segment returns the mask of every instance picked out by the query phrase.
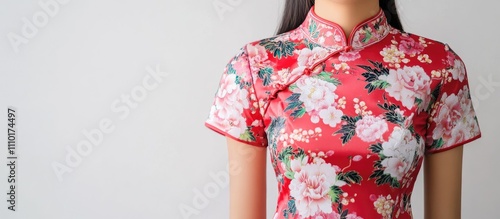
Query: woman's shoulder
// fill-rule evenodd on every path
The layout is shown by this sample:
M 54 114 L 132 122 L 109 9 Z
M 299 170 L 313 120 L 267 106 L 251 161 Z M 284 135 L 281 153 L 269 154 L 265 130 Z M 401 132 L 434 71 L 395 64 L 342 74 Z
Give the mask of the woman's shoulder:
M 253 40 L 248 42 L 244 44 L 243 48 L 251 55 L 262 55 L 263 52 L 267 52 L 269 56 L 278 59 L 290 57 L 296 54 L 295 51 L 304 48 L 304 46 L 307 46 L 307 39 L 302 31 L 299 26 L 298 28 L 283 33 L 277 34 L 263 38 Z
M 415 53 L 419 52 L 424 55 L 431 53 L 434 57 L 439 56 L 446 57 L 451 55 L 458 56 L 458 54 L 454 51 L 452 49 L 449 43 L 435 38 L 423 35 L 416 33 L 397 30 L 398 29 L 392 29 L 391 33 L 393 37 L 393 44 L 397 44 L 400 50 L 411 50 L 415 50 Z

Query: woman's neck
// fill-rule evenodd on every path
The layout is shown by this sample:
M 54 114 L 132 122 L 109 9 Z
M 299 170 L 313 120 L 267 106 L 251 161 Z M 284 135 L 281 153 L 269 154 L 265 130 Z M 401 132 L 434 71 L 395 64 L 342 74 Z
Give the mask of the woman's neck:
M 327 20 L 331 21 L 341 26 L 344 31 L 346 35 L 346 38 L 350 36 L 350 34 L 354 27 L 363 21 L 371 17 L 376 15 L 380 9 L 379 4 L 379 0 L 315 0 L 314 12 L 320 17 Z

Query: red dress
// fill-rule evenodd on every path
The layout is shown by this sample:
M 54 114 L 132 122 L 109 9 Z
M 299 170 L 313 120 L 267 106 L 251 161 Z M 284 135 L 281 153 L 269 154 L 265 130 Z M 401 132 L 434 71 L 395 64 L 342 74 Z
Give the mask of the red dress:
M 208 128 L 239 141 L 258 147 L 268 147 L 271 162 L 275 170 L 279 193 L 276 211 L 274 218 L 344 218 L 349 219 L 412 218 L 410 199 L 414 184 L 425 154 L 441 152 L 477 139 L 481 136 L 478 122 L 473 108 L 465 66 L 459 56 L 446 44 L 414 34 L 402 32 L 390 26 L 382 10 L 378 14 L 356 26 L 347 40 L 341 26 L 316 16 L 312 7 L 302 25 L 294 30 L 272 37 L 248 43 L 232 58 L 224 70 L 216 96 L 205 124 Z

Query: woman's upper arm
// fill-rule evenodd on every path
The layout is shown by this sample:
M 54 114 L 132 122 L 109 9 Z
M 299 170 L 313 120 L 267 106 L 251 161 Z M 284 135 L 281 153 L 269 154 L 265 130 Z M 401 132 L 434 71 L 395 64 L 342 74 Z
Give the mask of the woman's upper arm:
M 230 137 L 226 137 L 227 141 L 229 165 L 230 183 L 230 219 L 266 219 L 266 156 L 267 152 L 266 147 L 261 147 L 248 144 L 235 140 Z
M 454 148 L 438 153 L 428 154 L 424 160 L 424 187 L 425 192 L 424 196 L 425 204 L 425 219 L 460 219 L 461 215 L 461 199 L 462 165 L 463 144 Z

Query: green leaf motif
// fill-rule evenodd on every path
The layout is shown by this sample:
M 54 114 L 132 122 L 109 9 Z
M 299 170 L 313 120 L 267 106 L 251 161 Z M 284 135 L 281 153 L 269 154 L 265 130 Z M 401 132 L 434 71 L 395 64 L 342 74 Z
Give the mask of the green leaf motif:
M 389 69 L 383 66 L 383 64 L 379 62 L 375 62 L 371 60 L 367 60 L 373 65 L 373 69 L 371 66 L 359 65 L 357 66 L 367 71 L 361 74 L 365 79 L 366 82 L 370 82 L 364 87 L 368 90 L 368 93 L 370 93 L 376 89 L 383 89 L 390 85 L 386 82 L 379 80 L 379 76 L 384 75 L 389 75 Z
M 342 142 L 342 145 L 345 145 L 355 134 L 355 130 L 356 126 L 355 123 L 362 118 L 361 117 L 361 116 L 352 117 L 345 115 L 344 115 L 340 118 L 347 123 L 343 125 L 342 125 L 341 129 L 340 129 L 333 134 L 342 134 L 341 138 Z
M 228 65 L 227 74 L 236 74 L 236 70 L 234 68 L 232 64 L 230 64 Z
M 286 177 L 291 180 L 294 179 L 294 172 L 288 171 L 286 171 L 285 174 Z
M 376 154 L 380 154 L 382 150 L 383 150 L 382 145 L 379 141 L 378 143 L 372 144 L 369 148 L 372 152 Z
M 288 201 L 287 206 L 288 208 L 283 210 L 283 215 L 285 218 L 289 218 L 290 214 L 293 216 L 297 215 L 296 214 L 296 210 L 295 199 L 292 199 Z
M 360 174 L 358 172 L 354 171 L 349 171 L 345 173 L 339 173 L 338 175 L 338 179 L 344 181 L 349 184 L 360 184 L 362 180 L 362 178 Z
M 375 30 L 379 30 L 382 22 L 382 19 L 380 19 L 376 21 L 374 27 Z
M 314 77 L 322 80 L 333 84 L 337 86 L 341 84 L 341 83 L 337 78 L 333 78 L 331 77 L 332 75 L 331 73 L 324 71 L 322 71 L 322 72 L 315 76 Z
M 420 143 L 421 136 L 417 133 L 415 131 L 413 124 L 409 126 L 408 129 L 412 134 L 413 135 L 415 136 L 417 144 L 421 144 Z M 405 120 L 407 119 L 406 117 Z
M 265 67 L 267 68 L 260 69 L 260 71 L 258 73 L 258 77 L 263 80 L 263 84 L 264 86 L 268 86 L 271 82 L 271 76 L 273 73 L 273 69 L 269 67 Z
M 290 200 L 289 200 L 287 204 L 290 214 L 291 212 L 293 216 L 294 215 L 296 214 L 296 210 L 295 201 L 294 199 Z
M 265 47 L 265 49 L 271 52 L 275 58 L 281 59 L 282 57 L 293 56 L 296 44 L 296 43 L 289 41 L 275 41 L 272 39 L 265 39 L 267 40 L 263 40 L 258 44 Z
M 253 142 L 256 141 L 256 140 L 253 133 L 251 131 L 249 126 L 245 131 L 244 133 L 240 134 L 240 138 L 243 140 L 249 141 Z
M 289 179 L 294 179 L 294 171 L 291 170 L 291 166 L 290 163 L 292 159 L 298 159 L 302 160 L 306 156 L 304 150 L 299 148 L 294 151 L 295 150 L 291 147 L 293 146 L 289 146 L 285 148 L 278 154 L 278 160 L 280 160 L 284 165 L 285 163 L 285 174 L 283 175 Z
M 382 104 L 377 104 L 380 108 L 387 111 L 387 112 L 384 113 L 384 119 L 391 123 L 396 124 L 402 127 L 404 127 L 404 123 L 406 119 L 403 115 L 396 111 L 398 108 L 399 110 L 399 106 L 395 104 L 389 103 L 385 95 L 386 94 L 383 95 L 384 103 Z
M 377 180 L 375 181 L 377 185 L 389 184 L 391 187 L 395 188 L 399 188 L 400 186 L 400 184 L 398 180 L 388 174 L 384 174 L 383 171 L 384 170 L 379 169 L 377 170 L 376 170 L 371 174 L 369 178 L 371 179 L 374 178 Z
M 299 100 L 301 94 L 299 93 L 294 93 L 286 99 L 285 102 L 288 104 L 284 111 L 294 111 L 291 113 L 291 117 L 294 119 L 301 118 L 306 112 L 303 102 Z
M 334 186 L 336 185 L 332 186 L 331 186 L 329 191 L 328 193 L 330 197 L 332 202 L 334 203 L 338 203 L 340 200 L 340 196 L 343 192 L 341 188 L 338 186 Z
M 415 101 L 414 102 L 418 105 L 419 105 L 424 101 L 422 99 L 415 97 Z
M 390 83 L 386 82 L 388 81 L 381 80 L 378 80 L 371 82 L 371 85 L 375 88 L 382 89 L 386 89 L 384 88 L 390 87 Z
M 377 160 L 378 161 L 375 161 L 373 166 L 376 170 L 377 169 L 383 168 L 383 166 L 381 162 L 381 160 Z
M 304 114 L 305 116 L 306 110 L 306 109 L 302 107 L 298 109 L 297 109 L 289 115 L 294 118 L 292 119 L 301 118 Z
M 369 29 L 365 29 L 365 35 L 363 39 L 362 40 L 363 44 L 364 43 L 370 42 L 368 41 L 372 38 L 372 34 Z
M 300 101 L 292 101 L 294 102 L 290 102 L 287 107 L 286 107 L 284 111 L 295 110 L 293 109 L 299 108 L 301 107 L 303 103 Z
M 319 37 L 319 32 L 317 30 L 317 23 L 313 20 L 310 21 L 309 32 L 310 34 L 313 39 L 315 39 Z
M 429 104 L 427 107 L 427 111 L 429 111 L 437 100 L 438 100 L 439 95 L 441 91 L 441 87 L 442 85 L 441 83 L 437 85 L 431 92 Z
M 292 84 L 288 86 L 289 90 L 293 92 L 293 90 L 297 89 L 299 87 L 295 84 Z
M 400 125 L 400 126 L 404 126 L 404 124 L 405 118 L 400 114 L 395 111 L 391 110 L 392 111 L 389 111 L 384 114 L 384 118 L 389 122 Z
M 311 41 L 309 41 L 306 37 L 304 40 L 304 43 L 308 49 L 312 50 L 316 47 L 321 46 Z
M 271 119 L 271 123 L 268 128 L 268 134 L 269 146 L 271 150 L 276 150 L 277 146 L 277 138 L 279 135 L 280 130 L 284 127 L 285 122 L 285 118 L 283 117 L 275 117 Z
M 444 144 L 443 138 L 438 138 L 440 139 L 434 140 L 433 141 L 430 148 L 433 149 L 440 149 Z

